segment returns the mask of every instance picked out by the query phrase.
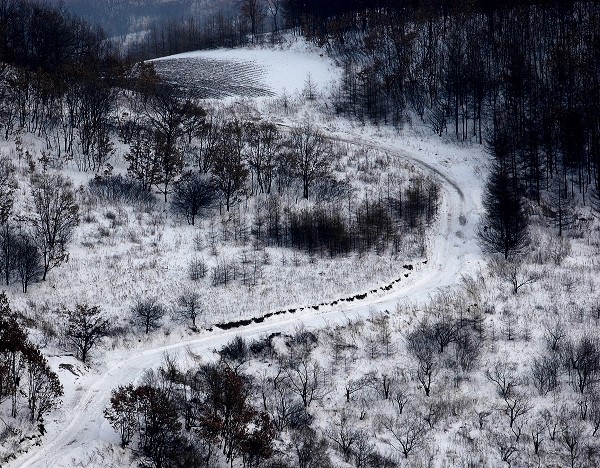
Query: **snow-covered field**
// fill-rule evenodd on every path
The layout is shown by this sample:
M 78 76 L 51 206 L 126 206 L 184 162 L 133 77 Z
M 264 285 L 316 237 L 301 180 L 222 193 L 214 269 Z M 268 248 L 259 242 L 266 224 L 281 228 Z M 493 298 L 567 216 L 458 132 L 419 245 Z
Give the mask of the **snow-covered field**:
M 301 91 L 309 84 L 316 89 L 324 90 L 328 86 L 337 81 L 341 71 L 335 66 L 332 60 L 316 49 L 306 44 L 302 38 L 290 38 L 291 42 L 287 42 L 281 48 L 223 49 L 184 53 L 153 60 L 156 70 L 169 81 L 177 84 L 194 96 L 200 98 L 249 97 L 292 96 Z

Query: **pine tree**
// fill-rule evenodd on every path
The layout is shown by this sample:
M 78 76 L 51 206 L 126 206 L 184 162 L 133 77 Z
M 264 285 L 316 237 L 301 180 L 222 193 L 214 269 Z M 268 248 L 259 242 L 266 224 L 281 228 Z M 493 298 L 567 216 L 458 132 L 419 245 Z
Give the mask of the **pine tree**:
M 483 205 L 486 212 L 482 219 L 482 223 L 479 229 L 479 236 L 483 249 L 490 253 L 501 253 L 507 260 L 510 255 L 518 253 L 524 249 L 529 243 L 528 228 L 528 220 L 523 205 L 521 197 L 516 187 L 514 180 L 509 176 L 508 172 L 496 164 L 493 168 L 487 183 L 483 197 Z

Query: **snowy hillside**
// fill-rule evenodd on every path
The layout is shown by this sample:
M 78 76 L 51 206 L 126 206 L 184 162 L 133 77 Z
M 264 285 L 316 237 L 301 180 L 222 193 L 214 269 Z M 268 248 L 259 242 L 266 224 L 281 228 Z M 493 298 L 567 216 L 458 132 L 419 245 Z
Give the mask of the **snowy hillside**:
M 192 223 L 161 199 L 175 196 L 168 189 L 148 205 L 94 199 L 90 183 L 96 173 L 127 174 L 135 137 L 114 139 L 115 150 L 99 171 L 80 170 L 76 161 L 49 162 L 50 170 L 73 178 L 82 216 L 68 249 L 68 260 L 52 270 L 47 281 L 30 284 L 26 296 L 15 283 L 5 289 L 13 308 L 38 327 L 31 326 L 32 339 L 42 347 L 65 390 L 62 405 L 45 417 L 43 436 L 29 427 L 25 443 L 1 447 L 9 467 L 131 466 L 138 461 L 138 431 L 127 448 L 119 447 L 123 439 L 105 417 L 114 388 L 151 382 L 191 404 L 192 385 L 183 379 L 187 370 L 224 361 L 227 369 L 252 376 L 251 403 L 282 423 L 274 438 L 273 463 L 255 466 L 298 466 L 299 446 L 329 459 L 302 466 L 573 466 L 590 466 L 600 424 L 597 395 L 582 381 L 581 366 L 573 364 L 583 345 L 580 338 L 598 327 L 598 226 L 585 207 L 569 235 L 557 240 L 539 212 L 532 209 L 532 246 L 515 264 L 482 253 L 478 238 L 489 159 L 482 144 L 439 136 L 416 119 L 402 130 L 347 119 L 336 114 L 330 100 L 343 73 L 324 52 L 294 37 L 289 44 L 279 48 L 223 49 L 182 54 L 153 61 L 158 74 L 201 104 L 222 128 L 253 129 L 251 124 L 270 123 L 287 142 L 304 129 L 322 137 L 320 151 L 331 155 L 324 182 L 306 181 L 305 194 L 283 159 L 278 189 L 269 194 L 252 175 L 230 204 L 218 201 Z M 277 199 L 276 214 L 293 221 L 303 213 L 316 213 L 350 228 L 377 205 L 396 216 L 393 226 L 365 249 L 348 247 L 365 239 L 357 234 L 341 254 L 328 247 L 294 248 L 292 237 L 261 235 L 270 213 L 269 199 Z M 66 310 L 81 302 L 100 306 L 114 329 L 93 351 L 87 366 L 65 349 Z M 23 212 L 31 204 L 25 153 L 38 154 L 46 142 L 26 133 L 19 149 L 14 142 L 2 143 L 1 152 L 16 163 Z M 140 299 L 149 297 L 164 305 L 163 315 L 144 332 L 132 312 Z M 293 387 L 301 365 L 314 371 L 315 396 L 310 402 Z M 202 307 L 193 325 L 180 312 L 178 298 L 193 291 Z M 237 337 L 260 343 L 227 360 L 216 352 Z M 196 168 L 201 139 L 194 134 L 182 151 L 187 166 Z M 242 457 L 222 453 L 217 441 L 212 466 L 242 466 Z M 430 212 L 409 218 L 405 209 L 416 190 L 419 208 L 429 196 Z M 143 112 L 123 104 L 115 113 L 119 126 L 126 117 L 143 118 Z M 307 415 L 302 424 L 280 411 L 299 405 Z M 181 366 L 169 378 L 165 362 Z M 587 376 L 594 381 L 600 377 L 600 364 Z M 222 269 L 233 275 L 224 281 L 215 273 Z M 283 156 L 293 152 L 286 142 L 280 152 Z M 252 158 L 252 139 L 243 146 Z M 247 423 L 246 430 L 256 429 L 258 422 Z
M 183 87 L 202 77 L 243 112 L 277 119 L 282 126 L 292 126 L 303 115 L 310 115 L 331 139 L 346 147 L 345 167 L 368 167 L 370 159 L 384 158 L 402 174 L 419 174 L 436 179 L 443 189 L 438 218 L 428 237 L 424 256 L 379 255 L 333 260 L 298 257 L 301 267 L 276 267 L 292 254 L 271 248 L 271 259 L 259 286 L 241 291 L 235 285 L 207 290 L 200 322 L 206 326 L 232 318 L 259 316 L 282 307 L 299 310 L 266 320 L 264 324 L 226 331 L 213 328 L 194 333 L 173 324 L 139 341 L 127 336 L 113 342 L 113 349 L 97 353 L 89 369 L 60 353 L 50 359 L 66 389 L 63 405 L 46 423 L 47 434 L 40 447 L 33 447 L 10 466 L 73 466 L 78 463 L 99 463 L 100 458 L 114 457 L 113 465 L 119 466 L 120 455 L 108 447 L 118 439 L 102 415 L 114 387 L 136 380 L 149 368 L 158 367 L 165 351 L 181 354 L 188 351 L 204 356 L 238 335 L 257 338 L 269 333 L 292 330 L 301 325 L 317 329 L 327 324 L 338 324 L 386 310 L 395 311 L 399 304 L 421 304 L 442 288 L 458 283 L 463 275 L 475 272 L 480 263 L 475 228 L 480 210 L 481 153 L 478 148 L 446 146 L 433 137 L 411 131 L 400 137 L 391 132 L 386 136 L 381 129 L 360 126 L 334 117 L 323 107 L 332 84 L 339 78 L 340 71 L 322 53 L 297 40 L 290 48 L 225 50 L 184 54 L 157 61 L 157 70 Z M 90 219 L 79 228 L 69 262 L 60 267 L 47 282 L 32 286 L 27 298 L 15 293 L 11 300 L 17 309 L 25 307 L 25 300 L 45 304 L 46 310 L 71 306 L 75 302 L 99 303 L 116 318 L 124 313 L 123 306 L 141 293 L 157 295 L 164 304 L 175 303 L 178 292 L 190 285 L 185 274 L 194 233 L 170 215 L 160 220 L 150 218 L 157 215 L 96 205 L 87 215 Z M 246 69 L 239 82 L 251 76 L 263 91 L 253 103 L 246 92 L 222 87 L 223 76 L 212 73 L 218 67 L 227 67 L 230 74 Z M 335 299 L 365 292 L 367 298 L 346 304 Z M 86 184 L 84 174 L 68 171 L 79 183 Z M 390 291 L 377 289 L 395 281 Z M 187 71 L 184 77 L 177 75 L 182 66 Z M 401 267 L 410 262 L 411 271 Z M 33 141 L 25 145 L 34 151 Z M 112 163 L 119 168 L 116 156 Z M 318 311 L 311 306 L 322 304 Z

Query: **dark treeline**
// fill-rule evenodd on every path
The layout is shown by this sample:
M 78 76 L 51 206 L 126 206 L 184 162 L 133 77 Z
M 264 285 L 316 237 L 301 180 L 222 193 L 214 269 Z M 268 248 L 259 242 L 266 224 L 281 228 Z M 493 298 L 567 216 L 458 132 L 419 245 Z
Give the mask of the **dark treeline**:
M 92 24 L 100 24 L 110 35 L 120 35 L 138 31 L 144 28 L 150 20 L 154 19 L 174 17 L 181 17 L 183 12 L 191 12 L 200 8 L 199 2 L 195 0 L 172 0 L 168 1 L 152 0 L 144 0 L 132 2 L 127 0 L 99 0 L 92 2 L 85 0 L 44 0 L 51 4 L 60 5 Z
M 340 18 L 351 23 L 353 27 L 364 31 L 368 26 L 362 17 L 366 11 L 392 12 L 396 15 L 411 17 L 413 12 L 423 10 L 431 14 L 448 15 L 463 8 L 462 3 L 448 0 L 438 0 L 430 2 L 415 0 L 402 1 L 390 0 L 341 0 L 328 2 L 291 0 L 241 0 L 232 4 L 221 4 L 218 9 L 207 9 L 205 5 L 200 8 L 182 1 L 176 8 L 182 13 L 178 16 L 171 14 L 153 14 L 156 8 L 164 9 L 163 4 L 126 6 L 134 11 L 142 7 L 144 13 L 137 11 L 137 17 L 152 18 L 143 26 L 139 24 L 137 31 L 145 30 L 143 37 L 127 47 L 129 55 L 141 60 L 198 49 L 221 47 L 234 47 L 252 42 L 268 40 L 274 43 L 282 30 L 290 30 L 312 37 L 330 35 L 332 26 L 337 29 Z M 514 2 L 495 0 L 474 0 L 468 4 L 471 11 L 486 12 L 518 6 L 533 5 L 573 5 L 570 1 L 525 1 Z M 129 19 L 130 24 L 136 13 L 117 14 L 116 23 Z M 96 17 L 89 13 L 90 7 L 83 9 L 75 7 L 75 11 L 80 11 L 88 17 Z M 125 7 L 110 5 L 109 13 Z M 104 25 L 106 17 L 99 17 L 99 21 Z M 78 2 L 68 2 L 71 7 Z M 113 27 L 116 22 L 112 22 L 108 27 Z
M 250 43 L 248 36 L 250 31 L 245 21 L 240 19 L 239 15 L 218 13 L 211 17 L 202 19 L 191 17 L 182 21 L 170 19 L 154 21 L 141 39 L 128 47 L 126 53 L 132 60 L 143 60 L 180 53 L 186 51 L 224 47 L 236 47 Z
M 314 0 L 279 0 L 285 26 L 310 36 L 331 34 L 333 28 L 338 28 L 340 19 L 345 23 L 364 32 L 372 26 L 365 18 L 365 13 L 369 14 L 374 12 L 411 19 L 427 16 L 439 16 L 448 19 L 453 15 L 467 10 L 472 13 L 491 14 L 497 11 L 505 11 L 517 8 L 530 7 L 534 6 L 544 8 L 555 7 L 563 9 L 572 7 L 575 2 L 571 0 L 521 0 L 517 1 L 501 0 L 474 0 L 466 1 L 444 0 L 341 0 L 325 2 Z
M 254 233 L 259 240 L 267 245 L 279 245 L 303 250 L 310 254 L 328 255 L 332 257 L 356 252 L 363 253 L 372 250 L 382 252 L 390 248 L 394 253 L 399 251 L 408 231 L 422 229 L 433 220 L 437 210 L 439 194 L 439 187 L 431 181 L 416 178 L 408 187 L 394 187 L 395 196 L 382 197 L 371 201 L 367 198 L 346 206 L 339 201 L 301 209 L 282 209 L 276 198 L 268 199 L 264 211 L 259 210 L 259 216 L 255 222 Z
M 318 42 L 329 46 L 344 62 L 344 77 L 335 98 L 337 110 L 366 120 L 401 125 L 415 115 L 441 135 L 450 134 L 461 140 L 488 141 L 490 152 L 521 194 L 544 206 L 561 227 L 569 223 L 568 208 L 575 198 L 587 203 L 589 187 L 596 196 L 600 179 L 600 152 L 598 142 L 600 123 L 600 91 L 599 56 L 600 6 L 593 2 L 564 3 L 547 2 L 540 4 L 526 3 L 518 6 L 479 4 L 456 4 L 451 8 L 425 6 L 402 9 L 382 6 L 315 20 L 316 16 L 307 17 L 300 27 L 304 34 Z
M 509 172 L 511 182 L 521 195 L 525 195 L 553 216 L 560 231 L 572 221 L 572 206 L 576 199 L 595 202 L 600 182 L 598 138 L 600 127 L 599 53 L 600 7 L 596 2 L 531 1 L 513 2 L 484 0 L 469 2 L 372 1 L 368 0 L 326 2 L 287 0 L 262 2 L 248 0 L 241 3 L 239 13 L 201 21 L 170 22 L 155 26 L 132 54 L 143 57 L 168 54 L 196 48 L 237 45 L 274 36 L 280 28 L 287 27 L 330 49 L 344 66 L 343 80 L 334 95 L 335 110 L 364 120 L 401 126 L 415 115 L 441 135 L 450 134 L 461 140 L 486 141 L 501 170 Z
M 88 68 L 107 67 L 110 62 L 114 60 L 115 55 L 101 28 L 92 26 L 61 8 L 55 8 L 44 4 L 19 0 L 1 0 L 0 5 L 0 62 L 56 75 L 51 77 L 62 83 L 61 74 L 76 66 L 81 66 L 85 63 Z
M 286 26 L 284 15 L 284 2 L 280 0 L 243 0 L 236 3 L 233 9 L 224 4 L 219 11 L 193 15 L 184 15 L 184 19 L 176 18 L 157 19 L 151 23 L 140 40 L 135 41 L 127 47 L 127 55 L 136 60 L 148 59 L 193 50 L 223 47 L 235 47 L 266 40 L 275 42 L 281 29 Z
M 273 455 L 273 440 L 276 435 L 275 427 L 268 412 L 258 405 L 253 379 L 240 371 L 238 366 L 232 366 L 225 358 L 217 364 L 204 365 L 184 371 L 167 355 L 165 364 L 156 372 L 148 371 L 138 386 L 131 384 L 113 389 L 110 406 L 105 410 L 105 416 L 120 435 L 123 448 L 135 441 L 139 449 L 138 456 L 144 460 L 143 466 L 167 467 L 190 466 L 200 467 L 233 466 L 236 461 L 242 462 L 244 467 L 255 467 Z M 238 339 L 241 349 L 237 349 L 235 341 L 220 353 L 231 354 L 237 359 L 240 353 L 244 356 L 249 352 L 246 343 Z
M 85 166 L 100 166 L 110 152 L 108 116 L 115 107 L 117 98 L 116 87 L 123 85 L 128 68 L 110 45 L 101 29 L 92 27 L 83 21 L 61 10 L 41 4 L 19 0 L 0 1 L 0 100 L 2 104 L 0 112 L 0 125 L 6 138 L 20 131 L 28 131 L 46 140 L 47 148 L 73 157 L 76 147 L 84 154 L 80 162 Z
M 365 10 L 371 10 L 384 9 L 392 11 L 409 13 L 413 11 L 426 9 L 432 12 L 446 13 L 463 8 L 466 2 L 462 2 L 454 0 L 336 0 L 325 2 L 314 0 L 282 0 L 281 2 L 287 21 L 291 22 L 294 18 L 305 19 L 313 17 L 325 24 L 334 17 L 350 13 L 359 13 Z M 551 5 L 572 5 L 574 0 L 520 0 L 516 1 L 502 0 L 473 0 L 468 2 L 470 7 L 479 11 L 490 11 L 522 6 L 540 5 L 544 6 Z

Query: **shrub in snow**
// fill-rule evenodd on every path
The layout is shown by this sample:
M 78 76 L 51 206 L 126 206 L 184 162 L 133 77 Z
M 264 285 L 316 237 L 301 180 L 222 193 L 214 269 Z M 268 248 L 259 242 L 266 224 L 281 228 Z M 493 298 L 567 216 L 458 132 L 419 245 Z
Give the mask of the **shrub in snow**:
M 107 175 L 105 176 L 99 176 L 93 179 L 89 182 L 88 189 L 91 195 L 99 202 L 109 202 L 129 204 L 138 207 L 150 208 L 156 203 L 156 199 L 150 189 L 144 187 L 140 181 L 121 175 Z

